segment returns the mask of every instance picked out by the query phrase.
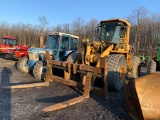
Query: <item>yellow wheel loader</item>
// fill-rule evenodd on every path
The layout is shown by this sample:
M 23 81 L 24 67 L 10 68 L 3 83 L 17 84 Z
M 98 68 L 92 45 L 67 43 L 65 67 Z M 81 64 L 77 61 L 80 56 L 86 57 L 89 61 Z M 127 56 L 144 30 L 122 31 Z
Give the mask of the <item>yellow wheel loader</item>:
M 76 57 L 79 59 L 75 60 L 76 61 L 80 64 L 84 64 L 89 66 L 93 66 L 97 68 L 100 68 L 100 59 L 101 57 L 105 57 L 107 61 L 108 65 L 108 76 L 107 74 L 108 85 L 109 89 L 115 90 L 117 91 L 123 87 L 125 81 L 127 76 L 134 77 L 132 78 L 137 78 L 139 73 L 139 70 L 140 58 L 135 56 L 132 56 L 130 50 L 131 48 L 129 44 L 130 28 L 130 23 L 125 20 L 119 19 L 115 19 L 111 20 L 101 21 L 97 28 L 96 28 L 98 40 L 90 41 L 86 39 L 83 43 L 83 49 L 80 53 L 80 57 Z M 94 85 L 95 78 L 92 78 L 92 82 Z

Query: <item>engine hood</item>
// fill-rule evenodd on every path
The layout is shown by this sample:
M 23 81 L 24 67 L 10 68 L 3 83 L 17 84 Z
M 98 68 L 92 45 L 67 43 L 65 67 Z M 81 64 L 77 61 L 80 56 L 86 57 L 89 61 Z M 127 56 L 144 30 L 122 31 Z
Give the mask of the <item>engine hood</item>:
M 28 51 L 28 53 L 34 53 L 41 54 L 45 54 L 47 50 L 48 52 L 49 50 L 50 55 L 51 54 L 53 53 L 53 49 L 49 49 L 39 48 L 29 48 Z
M 20 50 L 27 51 L 29 47 L 30 46 L 26 46 L 20 45 L 14 46 L 7 44 L 0 44 L 0 48 L 6 50 L 14 50 L 12 51 L 16 50 Z

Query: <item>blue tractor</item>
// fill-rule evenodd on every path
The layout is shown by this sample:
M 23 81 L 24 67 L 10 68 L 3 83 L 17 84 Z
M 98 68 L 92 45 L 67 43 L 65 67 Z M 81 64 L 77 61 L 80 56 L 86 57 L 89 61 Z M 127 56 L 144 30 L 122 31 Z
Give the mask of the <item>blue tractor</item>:
M 58 32 L 51 32 L 53 33 L 49 33 L 48 41 L 46 43 L 44 48 L 29 48 L 28 51 L 28 56 L 26 56 L 21 59 L 17 62 L 17 69 L 22 72 L 25 73 L 33 72 L 34 77 L 38 80 L 40 80 L 44 79 L 43 75 L 44 75 L 46 71 L 46 66 L 45 68 L 46 63 L 45 56 L 46 51 L 49 51 L 50 55 L 51 55 L 53 60 L 66 61 L 66 60 L 69 61 L 74 62 L 73 60 L 70 56 L 73 52 L 74 54 L 76 53 L 78 54 L 78 50 L 77 52 L 78 47 L 78 43 L 79 37 L 74 35 Z M 77 56 L 77 55 L 72 56 L 72 57 Z

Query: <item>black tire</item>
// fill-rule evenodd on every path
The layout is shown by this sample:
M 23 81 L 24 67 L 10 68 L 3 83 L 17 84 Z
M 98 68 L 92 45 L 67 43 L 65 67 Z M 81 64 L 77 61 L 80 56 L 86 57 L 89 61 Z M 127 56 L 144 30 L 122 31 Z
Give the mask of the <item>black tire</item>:
M 149 61 L 153 60 L 149 57 L 146 63 L 146 67 L 148 67 Z
M 156 70 L 156 62 L 154 60 L 150 60 L 149 62 L 148 60 L 147 71 L 148 75 L 150 73 L 154 73 Z
M 29 73 L 30 70 L 28 66 L 26 66 L 28 59 L 28 57 L 26 56 L 22 58 L 17 62 L 17 69 L 22 72 L 25 73 Z
M 38 80 L 44 81 L 45 77 L 45 74 L 42 74 L 42 72 L 45 65 L 46 67 L 46 62 L 40 61 L 38 61 L 34 66 L 33 70 L 33 74 L 37 81 Z
M 73 53 L 69 54 L 66 61 L 68 61 L 74 63 L 75 63 L 80 53 L 78 51 L 74 51 L 76 52 L 71 52 Z
M 160 61 L 156 61 L 156 71 L 160 71 Z
M 12 56 L 15 61 L 16 59 L 16 61 L 20 59 L 14 54 Z
M 17 70 L 20 71 L 21 71 L 20 66 L 20 61 L 21 60 L 17 61 L 16 66 Z
M 125 56 L 118 54 L 114 54 L 110 55 L 107 59 L 108 65 L 108 74 L 107 76 L 109 90 L 110 89 L 117 91 L 120 90 L 124 85 L 125 79 L 126 81 L 127 71 L 127 67 L 126 60 Z
M 132 61 L 132 66 L 131 77 L 135 78 L 139 78 L 138 77 L 140 73 L 140 65 L 141 61 L 139 57 L 135 56 L 133 56 Z

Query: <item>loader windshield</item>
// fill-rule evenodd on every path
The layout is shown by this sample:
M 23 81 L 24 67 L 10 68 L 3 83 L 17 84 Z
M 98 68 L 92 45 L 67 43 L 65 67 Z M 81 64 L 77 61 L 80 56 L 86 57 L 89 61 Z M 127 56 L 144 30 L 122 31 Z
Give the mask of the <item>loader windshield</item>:
M 102 23 L 102 27 L 101 40 L 110 41 L 108 42 L 118 43 L 118 39 L 120 38 L 120 27 L 119 25 L 118 27 L 116 22 L 111 22 L 113 23 Z
M 54 49 L 58 49 L 59 42 L 60 36 L 56 35 L 57 36 L 50 35 L 45 47 L 45 48 Z

